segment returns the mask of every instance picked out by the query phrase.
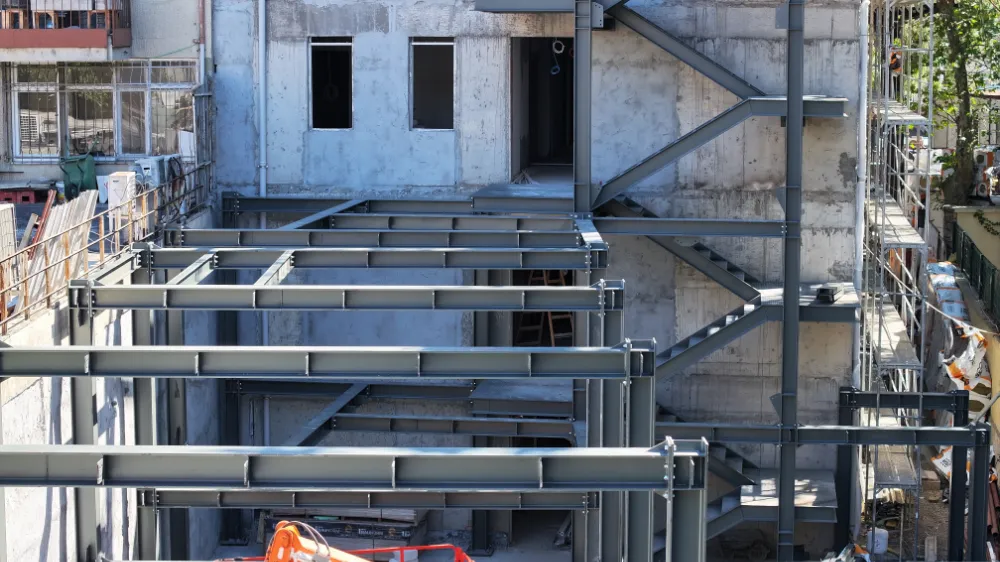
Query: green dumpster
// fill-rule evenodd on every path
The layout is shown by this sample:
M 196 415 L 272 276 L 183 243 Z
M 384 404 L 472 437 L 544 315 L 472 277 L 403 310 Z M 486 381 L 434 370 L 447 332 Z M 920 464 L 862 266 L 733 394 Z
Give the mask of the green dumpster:
M 67 201 L 74 199 L 82 192 L 88 190 L 94 190 L 98 188 L 97 183 L 96 170 L 94 158 L 91 154 L 61 158 L 60 166 L 64 174 L 65 196 Z

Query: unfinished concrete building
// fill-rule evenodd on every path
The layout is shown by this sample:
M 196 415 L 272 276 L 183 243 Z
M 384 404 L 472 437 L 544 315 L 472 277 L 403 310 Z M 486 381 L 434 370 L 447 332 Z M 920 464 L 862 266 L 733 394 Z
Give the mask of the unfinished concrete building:
M 73 242 L 92 259 L 72 266 L 70 248 L 42 237 L 43 267 L 6 277 L 8 298 L 28 299 L 5 320 L 0 481 L 6 488 L 6 538 L 0 556 L 70 559 L 194 560 L 255 553 L 280 517 L 336 518 L 353 509 L 337 539 L 445 537 L 477 556 L 534 555 L 540 560 L 705 560 L 739 551 L 761 559 L 814 559 L 859 539 L 858 445 L 941 443 L 975 448 L 977 473 L 989 458 L 985 428 L 861 427 L 854 412 L 898 399 L 903 408 L 962 408 L 961 398 L 860 386 L 863 338 L 858 319 L 864 183 L 857 170 L 867 131 L 865 34 L 870 6 L 852 1 L 801 2 L 498 0 L 308 2 L 214 0 L 194 18 L 199 90 L 193 90 L 195 147 L 178 177 L 133 193 L 99 220 L 98 242 Z M 125 151 L 133 61 L 111 62 L 116 156 Z M 18 119 L 7 171 L 45 178 L 59 157 L 32 163 Z M 26 59 L 5 69 L 5 91 L 17 98 L 33 68 Z M 53 103 L 64 104 L 74 67 L 66 57 L 51 80 Z M 65 132 L 36 144 L 58 155 L 73 138 Z M 51 521 L 61 529 L 36 540 L 19 529 Z M 381 510 L 410 510 L 412 522 L 385 525 Z M 984 503 L 972 501 L 969 530 L 985 521 Z M 116 157 L 96 162 L 108 171 L 129 167 Z M 970 532 L 969 553 L 981 555 L 982 536 Z M 143 149 L 159 139 L 148 116 Z

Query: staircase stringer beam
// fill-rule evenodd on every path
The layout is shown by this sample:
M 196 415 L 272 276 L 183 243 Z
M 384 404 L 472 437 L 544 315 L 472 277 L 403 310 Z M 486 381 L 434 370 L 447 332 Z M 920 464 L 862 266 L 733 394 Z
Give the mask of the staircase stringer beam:
M 601 206 L 658 171 L 697 149 L 753 116 L 753 107 L 750 99 L 743 99 L 737 103 L 669 144 L 604 184 L 596 198 L 594 208 Z
M 675 356 L 669 357 L 670 349 L 659 355 L 658 359 L 667 354 L 667 359 L 657 365 L 655 376 L 657 381 L 671 377 L 679 373 L 684 369 L 695 364 L 714 352 L 770 320 L 779 320 L 782 312 L 782 306 L 757 306 L 753 311 L 741 316 L 735 321 L 728 325 L 721 327 L 716 333 L 712 334 Z
M 729 511 L 708 522 L 706 526 L 706 539 L 711 539 L 739 525 L 745 521 L 742 504 Z
M 623 24 L 713 81 L 742 99 L 757 96 L 765 96 L 764 92 L 734 74 L 715 61 L 691 47 L 663 29 L 624 5 L 624 3 L 618 3 L 604 11 Z
M 662 236 L 647 236 L 648 239 L 675 256 L 748 303 L 759 303 L 761 296 L 759 291 L 747 282 L 735 276 L 727 269 L 721 267 L 709 258 L 702 255 L 694 248 L 677 243 L 672 237 Z M 658 216 L 634 202 L 633 206 L 642 209 L 637 212 L 616 198 L 605 205 L 605 209 L 615 216 L 622 217 L 656 217 Z

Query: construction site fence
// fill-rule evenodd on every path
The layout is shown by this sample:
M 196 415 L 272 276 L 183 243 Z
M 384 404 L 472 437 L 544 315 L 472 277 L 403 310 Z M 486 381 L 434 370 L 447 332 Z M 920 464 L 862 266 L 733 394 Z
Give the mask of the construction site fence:
M 49 308 L 66 294 L 70 280 L 84 278 L 92 271 L 126 253 L 132 244 L 156 239 L 166 226 L 205 207 L 211 183 L 211 163 L 187 164 L 182 174 L 161 185 L 153 186 L 137 186 L 137 193 L 117 205 L 95 213 L 54 233 L 45 232 L 38 240 L 20 249 L 0 262 L 0 294 L 3 304 L 0 308 L 0 334 L 6 335 L 15 322 L 28 320 L 32 315 Z
M 1000 318 L 1000 282 L 997 266 L 988 260 L 956 221 L 953 225 L 953 244 L 955 249 L 957 266 L 963 271 L 972 287 L 978 295 L 986 310 L 991 316 L 994 321 Z

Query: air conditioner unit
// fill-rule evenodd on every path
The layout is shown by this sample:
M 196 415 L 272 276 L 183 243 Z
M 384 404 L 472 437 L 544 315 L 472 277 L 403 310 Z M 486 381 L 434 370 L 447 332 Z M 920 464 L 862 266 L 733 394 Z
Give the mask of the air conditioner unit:
M 165 184 L 171 179 L 169 167 L 169 161 L 174 158 L 180 158 L 180 155 L 163 155 L 146 158 L 137 159 L 132 166 L 136 174 L 136 181 L 147 189 Z

